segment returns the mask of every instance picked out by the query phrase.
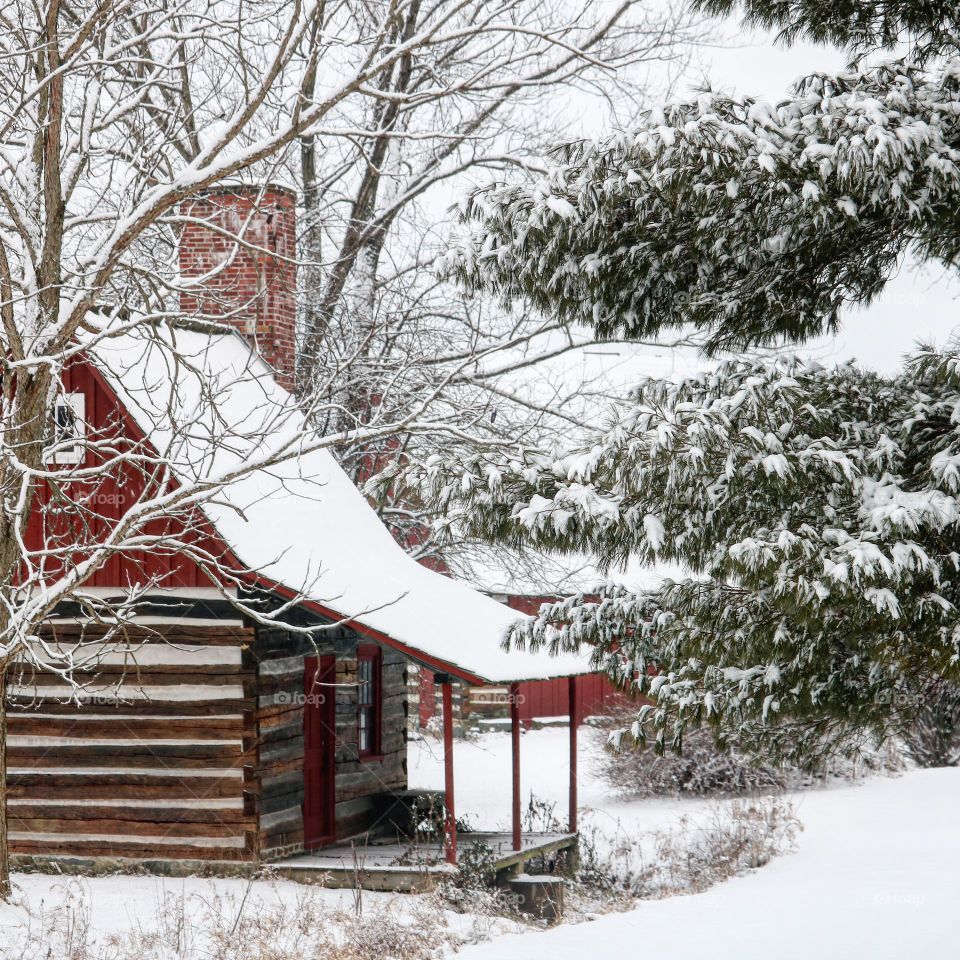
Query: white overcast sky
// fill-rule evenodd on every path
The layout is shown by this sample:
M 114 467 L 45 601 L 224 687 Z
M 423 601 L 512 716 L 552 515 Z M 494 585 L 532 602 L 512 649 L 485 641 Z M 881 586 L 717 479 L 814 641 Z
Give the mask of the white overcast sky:
M 839 360 L 853 358 L 869 367 L 889 373 L 897 370 L 901 357 L 918 341 L 943 343 L 960 331 L 960 280 L 940 267 L 919 268 L 910 262 L 903 265 L 878 302 L 865 309 L 851 311 L 837 337 L 814 346 L 818 356 Z M 743 34 L 728 47 L 709 50 L 702 55 L 703 63 L 691 68 L 687 89 L 707 76 L 713 88 L 728 89 L 777 101 L 784 95 L 793 81 L 804 74 L 817 71 L 835 72 L 844 67 L 843 54 L 836 49 L 806 45 L 787 48 L 774 44 L 770 38 L 760 35 L 751 37 Z M 736 30 L 729 32 L 736 39 Z
M 868 308 L 851 309 L 836 337 L 803 345 L 822 361 L 856 360 L 867 367 L 889 374 L 897 371 L 904 355 L 919 342 L 943 345 L 953 336 L 960 336 L 960 278 L 938 266 L 923 266 L 910 261 L 903 263 L 879 300 Z M 698 50 L 674 92 L 679 98 L 708 82 L 712 88 L 739 92 L 776 102 L 786 96 L 793 81 L 812 72 L 837 72 L 845 66 L 844 54 L 837 48 L 800 44 L 790 47 L 775 44 L 769 35 L 746 33 L 732 20 L 717 23 L 716 44 Z M 556 105 L 557 115 L 572 139 L 582 136 L 601 138 L 610 132 L 611 117 L 605 106 L 581 92 L 572 92 Z M 470 179 L 447 185 L 432 201 L 436 210 L 440 235 L 452 233 L 447 206 L 469 189 Z

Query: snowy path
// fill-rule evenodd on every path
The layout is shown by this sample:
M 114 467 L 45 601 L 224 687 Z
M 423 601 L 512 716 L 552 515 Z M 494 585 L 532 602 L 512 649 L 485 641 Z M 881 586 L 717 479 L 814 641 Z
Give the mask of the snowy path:
M 603 956 L 670 956 L 682 960 L 705 957 L 769 960 L 865 958 L 876 960 L 949 960 L 960 957 L 960 769 L 911 772 L 899 778 L 875 780 L 860 786 L 804 793 L 796 806 L 805 828 L 796 853 L 779 859 L 750 875 L 724 883 L 700 895 L 644 903 L 632 911 L 541 933 L 505 936 L 459 953 L 463 960 L 579 960 Z

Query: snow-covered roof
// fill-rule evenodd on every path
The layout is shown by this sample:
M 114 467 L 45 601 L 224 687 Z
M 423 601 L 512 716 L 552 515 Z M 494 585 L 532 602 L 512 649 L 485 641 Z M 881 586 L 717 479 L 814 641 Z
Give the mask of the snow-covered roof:
M 294 399 L 276 383 L 269 369 L 239 334 L 181 330 L 146 334 L 135 330 L 91 343 L 90 355 L 155 448 L 168 458 L 182 483 L 217 477 L 252 461 L 268 462 L 236 478 L 201 508 L 241 563 L 265 579 L 292 591 L 440 669 L 446 664 L 455 673 L 492 682 L 516 681 L 578 674 L 589 670 L 586 656 L 504 651 L 500 643 L 517 613 L 466 585 L 425 568 L 404 552 L 327 449 L 300 450 L 299 455 L 271 463 L 274 454 L 303 437 L 303 416 Z

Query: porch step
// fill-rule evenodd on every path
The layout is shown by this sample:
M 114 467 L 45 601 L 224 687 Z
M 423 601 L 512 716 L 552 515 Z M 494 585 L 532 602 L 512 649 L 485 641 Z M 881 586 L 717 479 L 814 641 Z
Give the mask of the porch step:
M 445 862 L 440 844 L 415 845 L 369 842 L 364 845 L 356 841 L 352 844 L 341 844 L 289 858 L 270 865 L 271 873 L 290 880 L 335 888 L 352 888 L 397 892 L 425 892 L 435 888 L 438 883 L 456 871 L 456 867 Z M 575 847 L 578 839 L 576 834 L 546 833 L 523 834 L 522 849 L 518 851 L 512 848 L 512 836 L 505 832 L 478 832 L 462 833 L 458 838 L 458 848 L 461 852 L 472 844 L 483 844 L 492 851 L 495 871 L 499 874 L 515 871 L 530 860 Z

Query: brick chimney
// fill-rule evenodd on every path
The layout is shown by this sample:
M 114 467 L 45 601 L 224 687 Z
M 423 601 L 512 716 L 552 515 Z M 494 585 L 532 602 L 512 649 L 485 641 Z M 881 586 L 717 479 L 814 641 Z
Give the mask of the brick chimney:
M 224 265 L 199 287 L 181 294 L 182 313 L 231 323 L 246 335 L 264 360 L 275 370 L 277 382 L 292 392 L 295 382 L 296 344 L 296 194 L 283 186 L 232 185 L 212 188 L 183 203 L 181 213 L 204 223 L 183 223 L 179 251 L 181 278 L 199 278 Z

